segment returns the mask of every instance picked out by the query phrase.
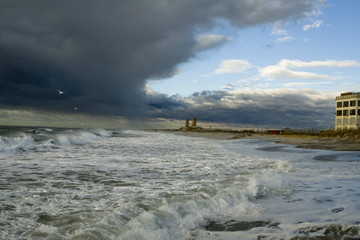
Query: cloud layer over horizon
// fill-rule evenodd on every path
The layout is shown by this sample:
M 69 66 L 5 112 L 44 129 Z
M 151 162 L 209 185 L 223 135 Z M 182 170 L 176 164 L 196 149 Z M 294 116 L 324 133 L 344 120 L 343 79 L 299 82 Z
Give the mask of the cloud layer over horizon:
M 171 119 L 183 119 L 197 117 L 200 121 L 224 123 L 229 123 L 244 127 L 270 127 L 283 128 L 287 127 L 296 128 L 307 128 L 310 124 L 312 128 L 319 129 L 330 128 L 334 121 L 334 109 L 333 96 L 321 93 L 311 90 L 296 90 L 284 89 L 258 90 L 246 89 L 234 91 L 209 91 L 197 92 L 188 97 L 174 96 L 169 96 L 155 92 L 148 88 L 148 97 L 150 104 L 150 111 L 153 116 L 158 117 L 163 117 Z
M 0 107 L 35 109 L 58 112 L 73 112 L 75 107 L 83 113 L 90 114 L 118 115 L 128 117 L 145 115 L 148 101 L 145 91 L 146 79 L 159 79 L 170 76 L 176 72 L 177 65 L 187 61 L 200 52 L 216 47 L 232 40 L 225 36 L 205 34 L 222 20 L 227 21 L 234 26 L 240 28 L 273 22 L 294 17 L 304 17 L 317 11 L 322 0 L 315 1 L 261 0 L 252 1 L 236 0 L 218 1 L 214 0 L 202 1 L 167 1 L 161 0 L 147 1 L 143 0 L 127 1 L 66 0 L 62 1 L 45 1 L 5 0 L 0 3 L 0 95 Z M 66 93 L 61 95 L 57 93 L 58 88 Z M 175 100 L 173 104 L 184 104 Z M 195 100 L 202 101 L 199 95 Z

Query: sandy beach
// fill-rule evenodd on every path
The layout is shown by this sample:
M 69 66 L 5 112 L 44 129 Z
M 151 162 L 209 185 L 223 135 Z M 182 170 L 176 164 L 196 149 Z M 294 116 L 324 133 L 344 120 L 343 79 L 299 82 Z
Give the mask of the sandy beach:
M 360 151 L 360 142 L 357 140 L 349 138 L 324 137 L 310 136 L 282 135 L 251 134 L 242 134 L 227 132 L 189 132 L 173 131 L 169 131 L 169 132 L 180 135 L 198 137 L 202 137 L 214 139 L 239 139 L 243 138 L 258 139 L 266 140 L 278 143 L 294 145 L 299 148 L 316 149 L 321 149 L 337 151 Z

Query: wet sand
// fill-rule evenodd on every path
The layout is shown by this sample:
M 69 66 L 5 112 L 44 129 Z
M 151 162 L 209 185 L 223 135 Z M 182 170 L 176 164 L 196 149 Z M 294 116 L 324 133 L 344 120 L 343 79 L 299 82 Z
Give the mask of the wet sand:
M 258 139 L 270 141 L 278 143 L 294 145 L 299 148 L 314 149 L 321 149 L 337 151 L 360 151 L 360 144 L 359 140 L 351 139 L 343 139 L 332 137 L 303 136 L 285 135 L 275 135 L 253 134 L 242 134 L 227 132 L 188 132 L 172 131 L 170 132 L 179 135 L 198 137 L 203 137 L 207 138 L 223 140 L 228 139 L 240 139 L 244 138 L 253 139 Z

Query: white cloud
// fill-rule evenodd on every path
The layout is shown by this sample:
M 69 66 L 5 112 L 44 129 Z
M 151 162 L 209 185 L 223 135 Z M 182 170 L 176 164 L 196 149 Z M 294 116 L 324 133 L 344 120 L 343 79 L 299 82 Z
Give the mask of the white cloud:
M 279 62 L 278 66 L 282 66 L 288 68 L 338 68 L 355 67 L 359 67 L 360 65 L 357 61 L 351 60 L 338 61 L 334 60 L 316 61 L 309 61 L 309 62 L 297 60 L 291 60 L 285 59 Z
M 283 36 L 278 38 L 274 41 L 281 43 L 279 42 L 286 42 L 290 41 L 294 39 L 294 37 L 290 36 L 288 32 L 283 27 L 287 25 L 288 24 L 283 22 L 279 22 L 275 24 L 274 24 L 272 33 L 270 34 L 272 35 L 276 35 Z
M 285 36 L 289 35 L 288 31 L 286 29 L 291 23 L 290 21 L 286 20 L 283 19 L 283 20 L 276 21 L 272 26 L 272 31 L 271 35 L 280 35 Z
M 318 28 L 325 22 L 322 20 L 318 20 L 314 22 L 314 23 L 306 25 L 303 26 L 303 30 L 306 31 L 307 31 L 312 28 Z
M 272 35 L 288 35 L 288 33 L 285 29 L 281 28 L 279 24 L 275 24 L 272 32 Z
M 318 74 L 309 72 L 299 71 L 293 71 L 285 67 L 277 65 L 273 65 L 264 68 L 260 68 L 259 70 L 260 76 L 269 78 L 274 79 L 303 79 L 330 80 L 335 80 L 339 78 L 340 77 L 336 77 L 328 75 Z
M 281 61 L 276 65 L 271 65 L 264 68 L 259 68 L 259 76 L 274 79 L 304 79 L 327 80 L 335 80 L 341 78 L 341 76 L 333 76 L 322 74 L 318 74 L 310 72 L 302 71 L 295 71 L 292 69 L 307 68 L 336 68 L 355 67 L 359 67 L 360 65 L 357 61 L 350 60 L 340 61 L 333 60 L 319 61 L 313 61 L 307 62 L 296 60 L 289 60 L 285 59 Z
M 212 73 L 204 73 L 206 74 L 201 74 L 200 77 L 204 78 L 208 78 L 212 76 L 214 74 Z
M 284 37 L 280 37 L 275 40 L 277 42 L 285 42 L 290 41 L 294 39 L 291 35 L 290 37 L 288 31 L 283 28 L 284 24 L 285 23 L 276 23 L 278 24 L 274 24 L 272 33 L 270 34 L 275 35 L 279 35 Z
M 283 37 L 276 39 L 276 42 L 285 42 L 290 41 L 294 39 L 292 36 L 287 36 Z
M 258 96 L 262 96 L 277 97 L 287 95 L 304 95 L 314 100 L 318 100 L 331 99 L 338 93 L 329 92 L 325 92 L 321 91 L 321 92 L 309 89 L 296 89 L 280 88 L 268 89 L 264 89 L 258 88 L 260 89 L 240 89 L 230 92 L 229 93 L 233 95 L 237 95 Z
M 232 41 L 232 39 L 224 36 L 223 35 L 213 34 L 201 34 L 203 35 L 199 35 L 194 39 L 196 40 L 195 51 L 203 51 L 211 49 L 219 46 L 227 42 Z
M 235 90 L 233 89 L 237 86 L 234 84 L 228 84 L 226 85 L 221 87 L 222 89 L 229 90 Z
M 282 85 L 285 87 L 296 87 L 301 86 L 316 85 L 327 84 L 331 84 L 331 82 L 294 82 L 290 83 L 286 83 Z
M 251 68 L 251 64 L 246 60 L 238 59 L 230 59 L 228 60 L 224 60 L 220 65 L 215 71 L 216 74 L 239 73 L 241 73 Z

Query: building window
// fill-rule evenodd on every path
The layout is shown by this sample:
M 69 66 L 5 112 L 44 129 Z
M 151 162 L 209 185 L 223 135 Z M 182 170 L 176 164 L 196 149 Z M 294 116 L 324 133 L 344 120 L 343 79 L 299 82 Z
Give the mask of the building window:
M 356 102 L 357 101 L 354 100 L 350 101 L 350 106 L 356 106 Z
M 355 115 L 356 114 L 356 110 L 355 109 L 351 109 L 350 111 L 350 115 Z
M 343 116 L 348 116 L 348 110 L 343 110 Z
M 342 111 L 340 110 L 339 109 L 336 113 L 337 116 L 342 116 Z
M 343 107 L 348 107 L 349 106 L 349 102 L 348 101 L 344 101 L 343 103 Z
M 337 102 L 337 107 L 340 108 L 342 107 L 342 102 Z
M 358 109 L 358 116 L 360 116 L 360 109 Z
M 358 100 L 358 105 L 360 108 L 360 100 Z

